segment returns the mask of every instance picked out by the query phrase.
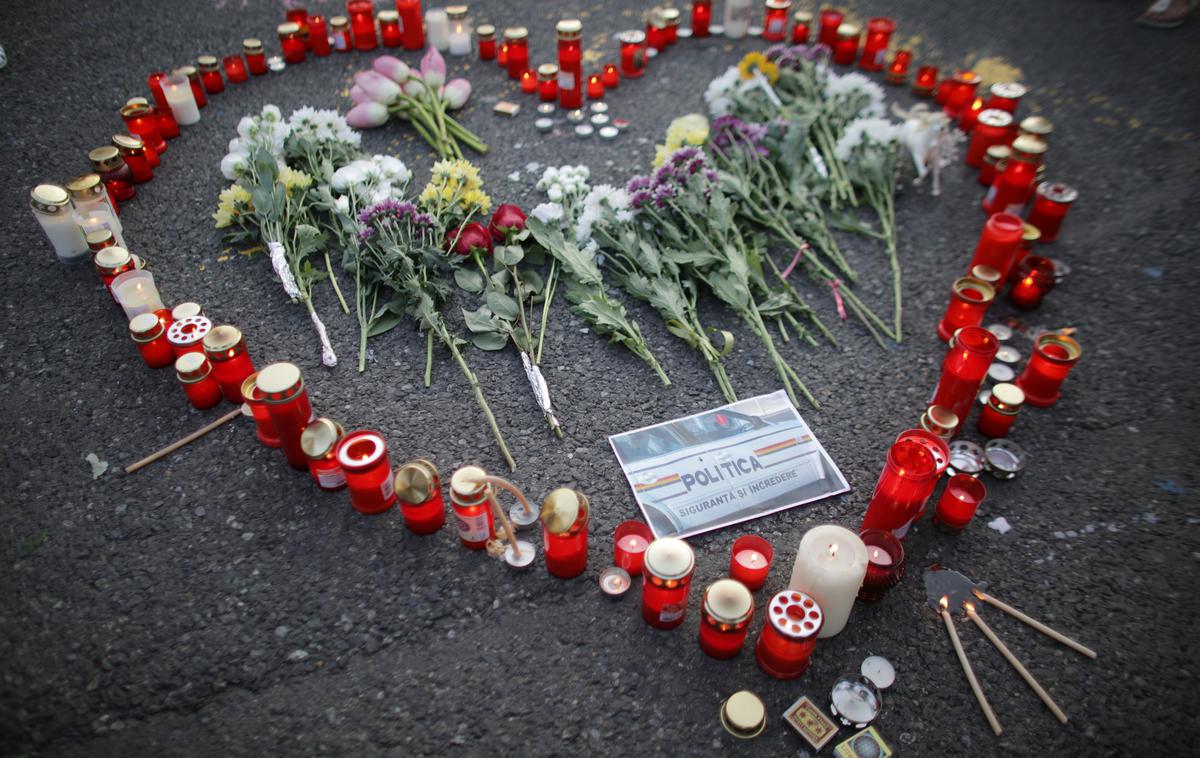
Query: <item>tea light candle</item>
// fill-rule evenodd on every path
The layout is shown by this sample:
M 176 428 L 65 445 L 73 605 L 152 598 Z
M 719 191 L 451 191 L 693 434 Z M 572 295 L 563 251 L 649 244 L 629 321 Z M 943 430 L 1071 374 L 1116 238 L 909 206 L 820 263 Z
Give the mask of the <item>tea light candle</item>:
M 980 480 L 973 476 L 959 473 L 950 478 L 945 490 L 938 502 L 935 513 L 935 523 L 943 530 L 952 533 L 961 533 L 973 518 L 979 506 L 986 496 L 986 489 Z
M 821 638 L 833 637 L 844 628 L 865 575 L 869 560 L 866 546 L 858 535 L 843 527 L 834 525 L 822 525 L 810 529 L 802 538 L 789 583 L 789 589 L 803 592 L 812 596 L 819 605 L 824 615 L 824 624 L 819 634 Z
M 769 572 L 773 556 L 773 548 L 767 540 L 755 535 L 746 535 L 735 541 L 732 549 L 729 576 L 741 582 L 751 591 L 756 591 L 764 585 Z
M 630 587 L 632 583 L 629 573 L 623 569 L 615 566 L 603 570 L 599 577 L 599 585 L 602 592 L 614 600 L 623 597 Z
M 1060 387 L 1081 356 L 1082 348 L 1076 340 L 1066 335 L 1052 332 L 1041 334 L 1035 339 L 1034 352 L 1024 370 L 1014 383 L 1024 392 L 1026 402 L 1033 407 L 1049 407 L 1056 403 L 1061 394 Z
M 652 532 L 644 522 L 630 520 L 624 522 L 617 526 L 614 532 L 614 562 L 616 566 L 624 570 L 629 574 L 634 576 L 641 575 L 643 568 L 643 558 L 646 550 L 653 538 Z
M 905 570 L 903 545 L 890 531 L 875 529 L 862 530 L 859 536 L 867 547 L 869 562 L 862 586 L 857 595 L 858 600 L 869 603 L 878 601 L 903 578 Z
M 152 273 L 145 270 L 132 270 L 120 274 L 114 278 L 110 286 L 117 301 L 124 311 L 127 318 L 131 320 L 137 315 L 166 309 L 155 285 Z
M 522 92 L 530 94 L 534 93 L 538 87 L 536 74 L 531 70 L 527 69 L 521 73 L 520 84 Z
M 161 79 L 161 83 L 165 97 L 177 124 L 184 126 L 196 124 L 200 119 L 200 114 L 188 78 L 180 74 L 173 73 Z
M 911 51 L 904 49 L 897 52 L 888 66 L 885 78 L 888 83 L 895 85 L 903 85 L 908 79 L 909 68 L 911 64 Z
M 1056 285 L 1055 267 L 1053 261 L 1043 256 L 1028 255 L 1022 261 L 1016 272 L 1016 278 L 1009 293 L 1009 299 L 1012 304 L 1023 309 L 1030 310 L 1038 308 L 1042 300 Z
M 590 100 L 600 100 L 604 97 L 605 88 L 599 74 L 591 74 L 588 79 L 587 88 L 587 95 Z
M 932 95 L 934 89 L 937 84 L 939 70 L 937 66 L 926 66 L 919 67 L 913 83 L 912 90 L 915 95 L 921 97 L 928 97 Z

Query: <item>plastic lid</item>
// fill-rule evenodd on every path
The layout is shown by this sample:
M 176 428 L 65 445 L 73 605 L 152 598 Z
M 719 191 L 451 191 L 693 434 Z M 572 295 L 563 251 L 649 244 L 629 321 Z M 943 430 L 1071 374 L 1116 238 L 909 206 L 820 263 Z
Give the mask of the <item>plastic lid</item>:
M 125 264 L 129 262 L 132 257 L 126 248 L 118 246 L 111 246 L 102 249 L 95 254 L 94 261 L 97 267 L 111 269 Z
M 1014 119 L 1010 112 L 999 109 L 986 109 L 981 111 L 977 119 L 978 123 L 993 127 L 1002 128 L 1011 126 Z
M 727 578 L 716 581 L 706 589 L 703 602 L 705 611 L 719 622 L 727 624 L 737 624 L 747 619 L 753 613 L 753 597 L 749 589 L 740 581 Z
M 204 350 L 211 352 L 223 352 L 234 348 L 242 342 L 243 336 L 237 327 L 229 325 L 222 325 L 211 330 L 203 339 Z
M 656 576 L 665 580 L 681 579 L 691 574 L 694 568 L 695 562 L 694 554 L 690 546 L 684 540 L 676 538 L 661 538 L 653 541 L 648 547 L 644 556 L 644 566 Z
M 796 590 L 784 590 L 772 597 L 768 607 L 768 621 L 778 633 L 791 640 L 802 640 L 816 637 L 824 623 L 823 612 L 816 600 L 807 593 Z
M 179 379 L 186 382 L 201 380 L 210 373 L 211 367 L 206 357 L 202 353 L 190 352 L 177 358 L 175 362 L 175 369 Z
M 1053 124 L 1049 119 L 1043 116 L 1034 115 L 1027 117 L 1020 122 L 1019 127 L 1022 131 L 1044 137 L 1050 134 L 1053 130 Z
M 507 27 L 504 31 L 504 38 L 507 40 L 521 40 L 527 38 L 528 34 L 527 28 L 523 26 L 518 26 L 514 27 Z
M 581 34 L 582 28 L 582 22 L 578 19 L 562 19 L 556 23 L 556 30 L 557 34 L 566 36 L 577 37 Z
M 1046 152 L 1047 146 L 1045 142 L 1037 137 L 1032 135 L 1023 135 L 1018 137 L 1013 141 L 1012 146 L 1013 151 L 1033 156 L 1039 156 Z
M 1026 94 L 1027 90 L 1025 86 L 1016 82 L 1004 82 L 991 85 L 989 92 L 994 96 L 1006 99 L 1018 99 L 1022 97 Z
M 181 320 L 185 318 L 202 315 L 202 308 L 198 303 L 192 302 L 184 302 L 173 307 L 171 313 L 173 320 Z
M 1014 384 L 1006 382 L 1002 382 L 995 385 L 992 389 L 992 398 L 1005 405 L 1011 407 L 1017 407 L 1023 404 L 1025 400 L 1025 393 L 1019 387 Z
M 157 316 L 153 312 L 149 312 L 136 315 L 129 323 L 129 330 L 135 338 L 151 338 L 156 337 L 162 333 L 163 329 L 163 325 Z
M 48 213 L 57 213 L 63 210 L 68 206 L 69 200 L 68 192 L 62 186 L 51 184 L 41 184 L 34 187 L 30 194 L 30 203 L 36 209 Z

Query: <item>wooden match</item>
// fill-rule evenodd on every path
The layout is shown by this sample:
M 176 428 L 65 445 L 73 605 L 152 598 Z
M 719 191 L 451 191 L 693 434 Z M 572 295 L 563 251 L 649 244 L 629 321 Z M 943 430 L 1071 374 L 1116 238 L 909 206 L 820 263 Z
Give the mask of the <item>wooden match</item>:
M 154 462 L 205 435 L 243 414 L 243 409 L 239 407 L 223 416 L 215 421 L 163 448 L 124 468 L 125 473 L 132 473 Z
M 996 736 L 1001 736 L 1002 728 L 996 716 L 986 698 L 967 658 L 956 630 L 952 618 L 947 609 L 947 600 L 944 596 L 941 601 L 941 608 L 940 613 L 951 639 L 955 651 L 972 690 L 983 712 Z
M 967 615 L 993 644 L 1061 723 L 1067 724 L 1068 718 L 1051 697 L 987 624 L 982 619 L 976 612 L 974 606 L 968 601 L 963 604 Z
M 1011 606 L 991 596 L 976 587 L 973 592 L 979 599 L 1005 612 L 1055 640 L 1092 659 L 1097 659 L 1097 653 L 1091 649 L 1036 620 Z

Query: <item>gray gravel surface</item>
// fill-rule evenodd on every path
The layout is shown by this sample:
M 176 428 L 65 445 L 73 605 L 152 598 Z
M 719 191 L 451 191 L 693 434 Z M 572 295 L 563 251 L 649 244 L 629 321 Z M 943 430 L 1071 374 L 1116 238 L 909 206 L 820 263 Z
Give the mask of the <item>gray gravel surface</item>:
M 805 678 L 781 683 L 759 672 L 749 651 L 729 663 L 707 659 L 696 647 L 698 588 L 724 573 L 732 540 L 750 530 L 772 540 L 779 559 L 760 601 L 785 585 L 799 538 L 815 523 L 857 525 L 894 434 L 914 424 L 936 380 L 942 351 L 933 330 L 983 222 L 973 172 L 950 168 L 941 198 L 910 190 L 898 201 L 908 339 L 884 352 L 850 323 L 836 329 L 843 349 L 787 347 L 788 355 L 825 407 L 800 409 L 855 487 L 849 496 L 692 540 L 699 560 L 691 613 L 678 631 L 653 632 L 639 619 L 637 594 L 612 604 L 595 590 L 595 575 L 611 561 L 612 528 L 637 513 L 605 435 L 720 404 L 707 369 L 640 306 L 630 306 L 674 382 L 665 388 L 639 360 L 592 335 L 558 303 L 546 347 L 548 375 L 568 436 L 560 441 L 545 432 L 513 353 L 469 355 L 520 463 L 512 478 L 536 499 L 558 484 L 580 487 L 594 502 L 589 571 L 577 581 L 558 581 L 539 567 L 522 575 L 458 546 L 450 529 L 425 539 L 407 534 L 396 511 L 365 519 L 257 443 L 249 424 L 231 425 L 134 476 L 118 468 L 217 416 L 190 410 L 169 371 L 146 371 L 124 333 L 124 322 L 87 268 L 57 265 L 25 203 L 32 184 L 85 171 L 85 153 L 119 129 L 118 105 L 145 90 L 145 74 L 211 52 L 225 55 L 251 34 L 270 40 L 283 12 L 277 2 L 9 2 L 1 40 L 10 61 L 0 75 L 6 154 L 3 241 L 3 507 L 0 511 L 0 752 L 49 755 L 460 754 L 808 754 L 779 716 L 802 693 L 824 704 L 831 683 L 873 653 L 889 657 L 899 673 L 877 728 L 903 755 L 1184 755 L 1200 734 L 1190 703 L 1196 686 L 1196 513 L 1194 288 L 1197 190 L 1197 22 L 1168 33 L 1135 28 L 1132 2 L 851 3 L 856 15 L 892 14 L 923 60 L 950 66 L 985 57 L 1018 67 L 1032 91 L 1026 107 L 1055 120 L 1050 175 L 1078 185 L 1082 196 L 1053 252 L 1075 271 L 1027 324 L 1078 327 L 1085 352 L 1057 408 L 1023 412 L 1015 436 L 1033 455 L 1025 476 L 995 483 L 974 525 L 956 538 L 921 524 L 907 542 L 910 576 L 879 605 L 857 608 L 845 633 L 821 643 Z M 454 363 L 439 353 L 432 388 L 420 386 L 424 340 L 402 327 L 374 343 L 375 363 L 361 376 L 351 366 L 356 327 L 322 288 L 319 304 L 345 362 L 334 371 L 321 368 L 304 311 L 286 302 L 263 257 L 229 256 L 209 217 L 224 183 L 216 166 L 240 116 L 264 105 L 342 107 L 351 72 L 368 65 L 368 53 L 311 61 L 214 96 L 200 123 L 172 142 L 156 177 L 122 215 L 131 248 L 149 260 L 167 300 L 197 299 L 214 318 L 241 326 L 259 365 L 288 358 L 303 367 L 315 408 L 347 426 L 382 430 L 397 460 L 428 456 L 445 472 L 472 461 L 500 474 L 502 464 Z M 587 162 L 597 179 L 621 179 L 647 162 L 670 117 L 701 108 L 703 84 L 755 44 L 714 39 L 683 42 L 606 100 L 635 127 L 614 143 L 535 133 L 531 106 L 511 121 L 490 114 L 497 97 L 524 100 L 493 65 L 459 64 L 477 90 L 464 117 L 494 148 L 479 164 L 495 200 L 535 203 L 526 163 Z M 996 594 L 1101 651 L 1091 662 L 991 609 L 985 616 L 1072 717 L 1061 727 L 974 628 L 959 629 L 1006 733 L 994 738 L 974 703 L 937 617 L 924 606 L 920 570 L 937 561 L 989 581 Z M 476 2 L 473 16 L 530 26 L 534 62 L 552 57 L 552 20 L 580 11 L 588 48 L 613 52 L 611 33 L 636 25 L 637 2 L 561 4 Z M 739 334 L 729 373 L 744 396 L 777 389 L 764 353 L 727 313 L 708 306 L 708 320 Z M 723 698 L 744 687 L 764 697 L 771 724 L 756 742 L 735 743 L 716 719 Z M 880 249 L 856 240 L 849 252 L 867 279 L 858 291 L 885 312 L 891 288 Z M 423 176 L 432 158 L 400 125 L 368 134 L 365 147 L 401 156 Z M 808 287 L 809 300 L 833 321 L 828 294 Z M 83 457 L 93 452 L 111 467 L 97 479 Z M 1014 527 L 1005 535 L 984 526 L 1000 515 Z M 312 1 L 308 7 L 333 16 L 338 4 Z

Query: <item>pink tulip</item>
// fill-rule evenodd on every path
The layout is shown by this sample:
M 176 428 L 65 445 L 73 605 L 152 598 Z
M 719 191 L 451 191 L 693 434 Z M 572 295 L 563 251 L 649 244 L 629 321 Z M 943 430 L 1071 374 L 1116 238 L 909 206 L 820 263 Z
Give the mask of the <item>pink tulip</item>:
M 403 84 L 403 92 L 411 97 L 419 97 L 424 94 L 425 90 L 420 74 L 414 71 L 409 80 Z
M 461 78 L 457 78 L 449 81 L 445 86 L 441 94 L 449 110 L 457 110 L 463 107 L 467 101 L 471 93 L 471 86 L 468 80 Z
M 375 102 L 359 85 L 353 85 L 350 91 L 350 98 L 355 105 L 371 102 Z
M 377 72 L 387 77 L 396 83 L 401 84 L 407 80 L 409 76 L 410 70 L 407 64 L 393 56 L 387 55 L 383 55 L 375 58 L 372 64 L 372 68 Z
M 420 72 L 425 81 L 433 88 L 441 86 L 446 81 L 446 64 L 444 58 L 437 49 L 430 46 L 422 59 L 420 65 Z
M 389 114 L 387 106 L 378 102 L 368 102 L 355 105 L 346 115 L 346 121 L 352 127 L 360 129 L 367 129 L 379 127 L 388 122 Z
M 385 76 L 375 71 L 363 71 L 355 74 L 355 82 L 372 100 L 385 105 L 392 104 L 401 94 L 400 86 Z

